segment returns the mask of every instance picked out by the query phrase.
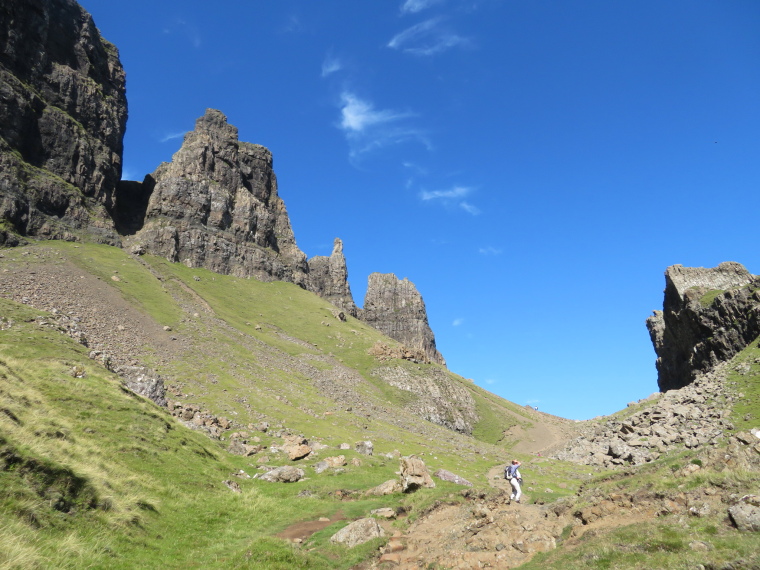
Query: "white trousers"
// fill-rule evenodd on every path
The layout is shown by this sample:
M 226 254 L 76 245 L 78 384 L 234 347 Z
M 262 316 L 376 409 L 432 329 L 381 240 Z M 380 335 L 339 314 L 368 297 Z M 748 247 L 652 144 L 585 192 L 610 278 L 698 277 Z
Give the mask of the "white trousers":
M 515 500 L 519 502 L 521 495 L 521 489 L 520 484 L 517 478 L 513 477 L 510 481 L 512 488 L 512 492 L 510 498 Z

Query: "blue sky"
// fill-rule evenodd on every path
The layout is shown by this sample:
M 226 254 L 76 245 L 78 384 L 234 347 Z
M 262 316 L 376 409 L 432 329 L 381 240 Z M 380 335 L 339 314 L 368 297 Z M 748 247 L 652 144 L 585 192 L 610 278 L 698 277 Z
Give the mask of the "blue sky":
M 661 303 L 667 265 L 712 267 L 723 261 L 739 261 L 754 273 L 760 272 L 754 228 L 760 198 L 760 1 L 640 0 L 633 2 L 550 0 L 238 1 L 211 4 L 195 0 L 80 0 L 106 38 L 118 46 L 127 74 L 129 119 L 125 143 L 125 179 L 140 179 L 170 158 L 206 107 L 220 109 L 239 130 L 241 140 L 265 145 L 273 152 L 278 182 L 300 247 L 309 256 L 330 254 L 334 237 L 342 238 L 355 300 L 362 305 L 369 273 L 377 271 L 409 278 L 423 295 L 438 346 L 453 371 L 514 402 L 577 420 L 608 414 L 657 390 L 655 359 L 644 321 Z

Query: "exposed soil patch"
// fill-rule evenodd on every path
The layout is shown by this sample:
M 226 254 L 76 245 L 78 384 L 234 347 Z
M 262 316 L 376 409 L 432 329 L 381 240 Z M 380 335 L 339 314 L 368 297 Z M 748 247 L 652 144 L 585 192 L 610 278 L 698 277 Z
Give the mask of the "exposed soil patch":
M 345 517 L 342 511 L 338 511 L 330 517 L 324 517 L 315 521 L 304 521 L 293 524 L 276 535 L 279 538 L 291 541 L 305 540 L 315 533 L 338 521 L 345 520 Z

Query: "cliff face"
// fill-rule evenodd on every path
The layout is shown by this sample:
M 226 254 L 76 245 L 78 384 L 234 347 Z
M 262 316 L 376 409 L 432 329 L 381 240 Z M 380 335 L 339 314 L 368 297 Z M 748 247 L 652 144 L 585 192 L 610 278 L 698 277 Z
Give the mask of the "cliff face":
M 393 274 L 372 273 L 369 277 L 363 310 L 358 314 L 361 319 L 390 337 L 413 349 L 422 351 L 430 362 L 446 365 L 442 355 L 437 351 L 433 332 L 429 326 L 424 301 L 413 283 L 406 279 L 400 280 Z
M 187 134 L 181 147 L 170 163 L 163 163 L 143 183 L 142 195 L 149 195 L 143 228 L 136 233 L 135 240 L 144 250 L 193 267 L 204 267 L 216 272 L 265 280 L 282 280 L 305 286 L 308 269 L 305 254 L 297 247 L 284 203 L 278 195 L 271 153 L 263 146 L 240 142 L 237 131 L 221 112 L 209 109 L 196 123 L 195 130 Z
M 5 223 L 0 228 L 0 243 L 15 244 L 22 235 L 59 239 L 75 239 L 79 230 L 84 230 L 98 241 L 119 243 L 109 212 L 113 206 L 115 188 L 121 176 L 122 143 L 127 119 L 125 76 L 116 48 L 101 37 L 90 16 L 74 0 L 4 0 L 0 5 L 0 217 Z
M 0 245 L 16 245 L 28 237 L 50 239 L 89 240 L 130 247 L 132 251 L 152 253 L 192 267 L 203 267 L 222 274 L 292 282 L 321 296 L 348 314 L 362 319 L 431 361 L 444 364 L 429 326 L 423 300 L 411 282 L 377 274 L 371 276 L 364 311 L 358 311 L 351 294 L 341 240 L 336 240 L 332 255 L 308 259 L 297 246 L 286 209 L 278 193 L 271 154 L 266 147 L 239 141 L 238 132 L 220 111 L 208 109 L 170 162 L 162 164 L 142 182 L 121 181 L 123 142 L 127 117 L 125 76 L 116 48 L 101 37 L 91 18 L 74 0 L 0 0 Z
M 760 277 L 752 275 L 739 263 L 725 262 L 712 269 L 700 268 L 687 268 L 677 264 L 666 269 L 663 311 L 655 311 L 646 323 L 657 355 L 658 384 L 661 391 L 681 388 L 693 382 L 697 375 L 732 357 L 760 335 Z

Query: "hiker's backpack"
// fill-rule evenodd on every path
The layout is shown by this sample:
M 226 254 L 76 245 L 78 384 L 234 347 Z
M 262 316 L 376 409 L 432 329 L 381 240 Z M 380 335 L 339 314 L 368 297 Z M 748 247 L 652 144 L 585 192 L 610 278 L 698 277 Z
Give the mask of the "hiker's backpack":
M 505 471 L 504 473 L 505 479 L 510 480 L 512 479 L 518 467 L 519 466 L 513 465 L 508 465 L 505 467 Z

